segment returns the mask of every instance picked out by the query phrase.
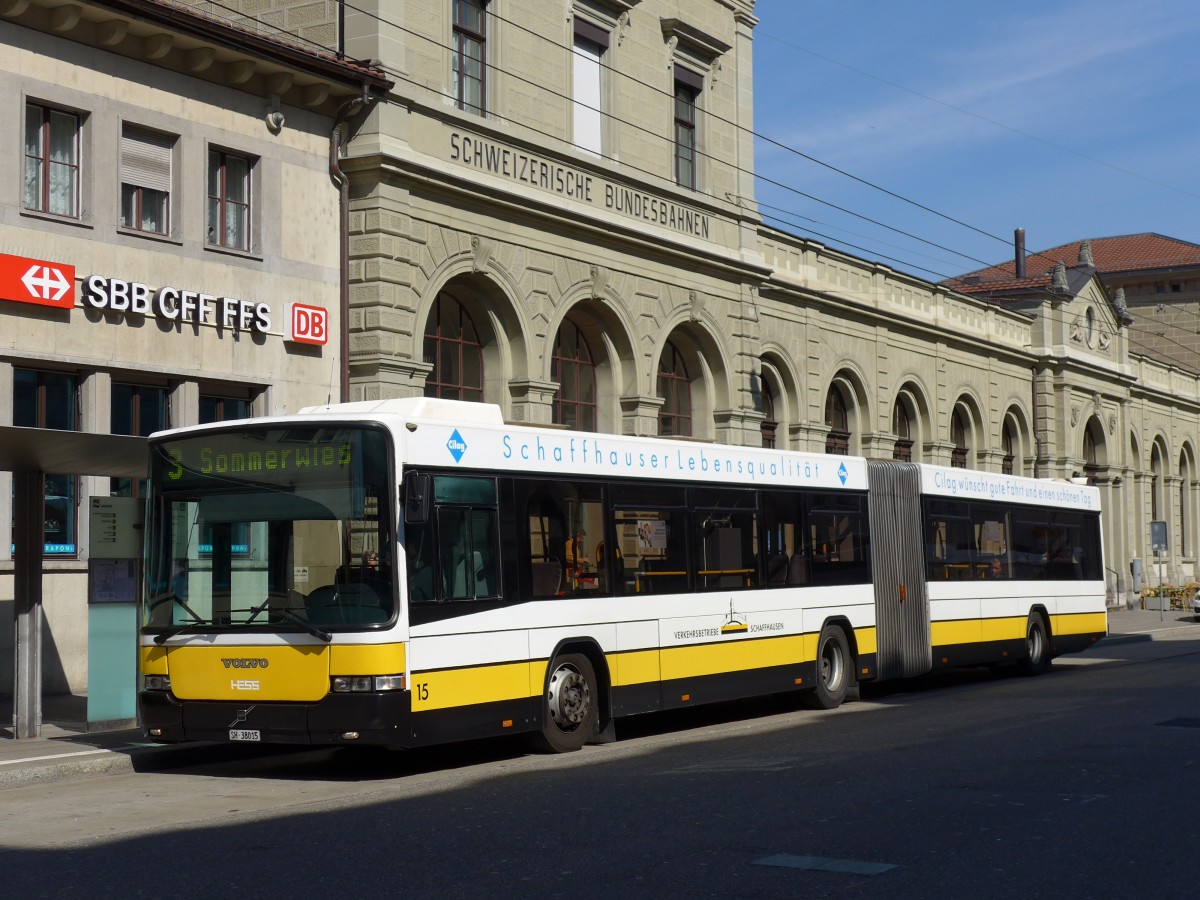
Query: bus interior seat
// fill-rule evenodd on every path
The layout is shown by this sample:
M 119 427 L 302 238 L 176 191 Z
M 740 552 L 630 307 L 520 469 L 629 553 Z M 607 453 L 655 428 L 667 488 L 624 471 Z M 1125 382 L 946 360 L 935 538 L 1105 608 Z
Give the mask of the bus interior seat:
M 807 560 L 802 553 L 796 553 L 791 559 L 788 567 L 787 578 L 788 585 L 805 585 L 809 583 L 809 577 L 808 564 Z
M 789 563 L 789 558 L 787 554 L 783 553 L 779 553 L 769 559 L 767 566 L 767 586 L 778 586 L 785 585 L 787 582 Z
M 553 559 L 532 561 L 532 595 L 537 598 L 557 596 L 561 588 L 562 576 L 562 565 L 560 561 Z

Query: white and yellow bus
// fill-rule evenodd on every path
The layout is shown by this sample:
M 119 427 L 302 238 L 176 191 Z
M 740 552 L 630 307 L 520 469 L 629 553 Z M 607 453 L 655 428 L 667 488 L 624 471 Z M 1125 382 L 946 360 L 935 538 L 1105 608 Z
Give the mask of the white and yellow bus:
M 615 717 L 793 690 L 817 708 L 835 708 L 855 682 L 916 676 L 942 667 L 1012 664 L 1037 674 L 1058 654 L 1085 649 L 1107 632 L 1098 492 L 1092 487 L 945 467 L 507 425 L 496 406 L 429 399 L 319 406 L 291 415 L 177 429 L 152 436 L 138 710 L 146 736 L 159 741 L 246 741 L 413 746 L 526 731 L 546 750 L 567 751 L 611 736 Z

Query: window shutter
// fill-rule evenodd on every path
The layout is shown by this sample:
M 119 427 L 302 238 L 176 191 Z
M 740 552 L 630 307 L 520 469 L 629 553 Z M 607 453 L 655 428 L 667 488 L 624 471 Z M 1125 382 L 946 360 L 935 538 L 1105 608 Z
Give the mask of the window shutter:
M 683 85 L 694 91 L 698 94 L 703 92 L 704 84 L 704 78 L 700 74 L 677 64 L 674 67 L 674 81 Z
M 121 147 L 121 183 L 169 193 L 171 190 L 171 158 L 174 141 L 173 137 L 126 125 L 123 129 Z

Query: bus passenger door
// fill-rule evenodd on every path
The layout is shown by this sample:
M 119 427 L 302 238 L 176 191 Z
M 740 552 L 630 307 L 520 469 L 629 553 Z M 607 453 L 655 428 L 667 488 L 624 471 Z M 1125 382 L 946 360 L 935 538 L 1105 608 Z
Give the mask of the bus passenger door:
M 871 552 L 875 597 L 878 658 L 878 675 L 880 679 L 911 677 L 925 673 L 932 668 L 929 603 L 926 583 L 920 497 L 920 470 L 914 463 L 868 462 L 868 473 Z

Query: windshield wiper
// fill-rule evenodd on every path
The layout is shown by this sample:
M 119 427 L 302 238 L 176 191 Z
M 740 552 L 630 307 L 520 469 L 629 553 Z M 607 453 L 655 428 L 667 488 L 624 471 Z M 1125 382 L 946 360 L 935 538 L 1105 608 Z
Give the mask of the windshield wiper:
M 270 609 L 268 616 L 269 620 L 272 614 L 276 614 L 291 623 L 301 628 L 313 636 L 326 643 L 331 642 L 332 634 L 316 626 L 286 607 L 276 607 Z
M 165 603 L 173 602 L 179 606 L 188 614 L 193 617 L 193 623 L 201 623 L 206 621 L 188 605 L 185 600 L 173 592 L 167 592 L 152 599 L 148 604 L 148 611 L 152 611 Z
M 206 629 L 214 627 L 214 624 L 203 620 L 187 623 L 167 630 L 155 636 L 153 641 L 160 646 L 167 640 L 173 637 L 186 632 Z
M 274 614 L 298 626 L 319 639 L 327 643 L 331 641 L 332 635 L 316 626 L 297 614 L 287 607 L 275 607 L 268 610 L 268 622 Z M 271 599 L 269 596 L 263 603 L 249 610 L 250 614 L 242 624 L 248 625 L 261 613 L 268 608 Z
M 148 611 L 152 611 L 165 603 L 173 603 L 177 605 L 192 617 L 193 621 L 177 626 L 161 633 L 154 638 L 155 643 L 160 645 L 170 638 L 183 632 L 211 626 L 211 624 L 192 609 L 185 600 L 173 592 L 168 592 L 150 601 L 148 605 Z

